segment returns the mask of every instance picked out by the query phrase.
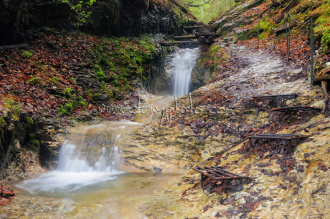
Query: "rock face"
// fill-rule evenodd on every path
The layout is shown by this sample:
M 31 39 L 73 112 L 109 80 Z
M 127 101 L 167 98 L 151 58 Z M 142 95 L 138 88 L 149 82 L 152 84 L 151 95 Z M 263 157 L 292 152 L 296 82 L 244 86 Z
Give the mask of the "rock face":
M 179 30 L 181 29 L 181 22 L 179 17 L 175 13 L 175 12 L 164 7 L 164 5 L 154 3 L 153 1 L 135 0 L 102 0 L 96 2 L 93 8 L 91 18 L 81 28 L 82 31 L 94 34 L 112 36 L 112 35 L 139 36 L 140 34 L 159 33 L 173 34 L 175 33 L 179 34 Z
M 50 168 L 55 166 L 53 161 L 57 160 L 57 153 L 60 143 L 54 136 L 56 132 L 55 124 L 52 122 L 47 124 L 47 119 L 44 118 L 34 121 L 24 113 L 14 113 L 8 110 L 6 110 L 0 117 L 0 180 L 6 179 L 9 181 L 18 180 L 44 172 L 40 165 L 41 163 L 45 167 Z
M 53 1 L 29 0 L 31 1 L 7 0 L 0 0 L 0 18 L 1 22 L 0 29 L 0 45 L 17 43 L 21 42 L 25 42 L 31 39 L 34 35 L 33 30 L 42 26 L 49 26 L 63 28 L 68 29 L 72 29 L 76 28 L 75 22 L 78 21 L 76 15 L 71 11 L 70 7 L 66 4 L 61 3 Z
M 162 53 L 155 58 L 153 62 L 150 66 L 150 78 L 147 87 L 150 93 L 157 95 L 168 95 L 172 93 L 172 82 L 173 80 L 171 76 L 167 73 L 166 69 L 171 67 L 170 65 L 163 56 Z
M 164 5 L 156 3 L 142 0 L 99 0 L 93 5 L 91 17 L 83 25 L 78 27 L 77 24 L 79 17 L 75 12 L 71 10 L 69 5 L 55 1 L 50 1 L 32 0 L 28 1 L 10 0 L 0 0 L 0 18 L 1 22 L 0 29 L 0 45 L 5 45 L 30 41 L 36 33 L 37 29 L 43 26 L 51 27 L 55 27 L 71 31 L 80 28 L 82 31 L 97 35 L 116 36 L 122 35 L 129 36 L 136 36 L 147 33 L 178 33 L 181 28 L 181 20 L 173 11 Z

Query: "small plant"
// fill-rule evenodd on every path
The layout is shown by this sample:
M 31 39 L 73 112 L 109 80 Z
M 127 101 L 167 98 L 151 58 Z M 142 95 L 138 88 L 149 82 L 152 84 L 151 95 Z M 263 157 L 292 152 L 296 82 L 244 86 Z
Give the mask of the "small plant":
M 59 112 L 58 112 L 60 116 L 69 116 L 73 111 L 73 104 L 72 102 L 68 102 L 64 107 L 61 103 L 59 106 L 60 107 Z
M 58 85 L 59 79 L 57 77 L 53 77 L 48 80 L 51 85 Z
M 64 96 L 67 98 L 71 99 L 72 97 L 72 89 L 70 87 L 66 88 L 66 90 L 64 92 Z
M 26 59 L 28 59 L 34 54 L 30 51 L 22 50 L 21 56 Z
M 103 70 L 99 65 L 95 65 L 94 68 L 94 70 L 98 79 L 102 81 L 106 78 L 106 75 L 104 74 Z
M 12 116 L 15 121 L 19 121 L 20 114 L 21 108 L 23 104 L 20 103 L 15 100 L 15 98 L 10 95 L 9 96 L 3 97 L 4 103 L 5 101 L 4 107 L 10 110 L 12 114 Z
M 83 99 L 81 95 L 79 95 L 76 100 L 77 100 L 79 106 L 86 107 L 87 105 L 87 104 Z
M 33 85 L 37 84 L 41 84 L 42 86 L 42 83 L 40 79 L 33 77 L 31 77 L 28 81 L 29 84 Z

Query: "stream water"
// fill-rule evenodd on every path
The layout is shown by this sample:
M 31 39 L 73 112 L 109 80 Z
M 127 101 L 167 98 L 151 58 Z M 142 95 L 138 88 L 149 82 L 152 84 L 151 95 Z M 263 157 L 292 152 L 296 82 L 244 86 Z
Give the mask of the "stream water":
M 58 166 L 55 170 L 44 174 L 39 177 L 26 180 L 19 183 L 15 186 L 18 196 L 16 200 L 17 205 L 22 206 L 22 202 L 31 202 L 31 197 L 34 197 L 37 205 L 43 205 L 46 199 L 51 207 L 58 209 L 51 213 L 59 216 L 63 216 L 68 212 L 80 209 L 80 207 L 88 205 L 88 209 L 92 208 L 93 204 L 97 203 L 101 205 L 103 210 L 111 205 L 110 209 L 102 213 L 101 217 L 112 218 L 108 215 L 116 215 L 113 218 L 144 218 L 135 208 L 136 203 L 140 196 L 145 196 L 161 188 L 162 185 L 178 174 L 174 173 L 169 174 L 155 173 L 130 173 L 121 171 L 121 149 L 122 141 L 129 141 L 129 135 L 144 124 L 154 121 L 160 116 L 160 112 L 153 115 L 147 114 L 138 117 L 137 122 L 125 121 L 103 123 L 98 125 L 73 127 L 68 129 L 68 135 L 60 150 L 59 157 Z M 173 65 L 172 72 L 174 83 L 174 88 L 173 95 L 178 96 L 188 94 L 191 82 L 191 73 L 199 54 L 199 48 L 194 49 L 181 49 L 173 56 L 172 61 Z M 49 211 L 45 210 L 36 211 L 36 205 L 29 210 L 29 206 L 20 208 L 16 208 L 13 200 L 11 207 L 17 209 L 13 211 L 19 216 L 26 215 L 36 217 L 45 217 Z M 173 101 L 173 97 L 148 96 L 144 98 L 148 106 L 166 107 Z M 92 211 L 85 212 L 83 211 L 77 213 L 78 219 L 81 212 L 85 216 Z M 8 207 L 8 212 L 13 212 L 12 208 Z M 23 211 L 21 213 L 17 213 L 18 209 Z M 118 206 L 113 209 L 114 205 Z M 58 208 L 61 204 L 62 208 Z

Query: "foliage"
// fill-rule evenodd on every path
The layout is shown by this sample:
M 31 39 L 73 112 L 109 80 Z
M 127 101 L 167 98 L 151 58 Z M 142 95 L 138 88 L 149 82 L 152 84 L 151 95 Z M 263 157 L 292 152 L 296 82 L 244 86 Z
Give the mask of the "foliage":
M 72 90 L 69 86 L 67 89 L 66 87 L 66 90 L 64 92 L 64 96 L 67 98 L 72 98 L 72 92 L 71 94 Z
M 94 67 L 94 71 L 97 77 L 100 81 L 109 82 L 112 86 L 115 91 L 127 89 L 129 87 L 128 83 L 129 79 L 133 78 L 138 77 L 142 80 L 146 80 L 147 75 L 143 65 L 150 62 L 153 58 L 156 53 L 156 49 L 155 45 L 148 36 L 142 36 L 138 39 L 134 38 L 130 39 L 125 37 L 119 38 L 102 38 L 98 44 L 95 52 L 93 52 L 96 57 L 96 61 Z
M 73 11 L 75 11 L 80 17 L 80 22 L 84 23 L 85 22 L 87 18 L 89 18 L 92 12 L 90 11 L 89 10 L 92 5 L 97 1 L 95 0 L 81 0 L 77 1 L 71 0 L 55 0 L 53 1 L 58 1 L 69 4 L 69 5 Z
M 34 54 L 30 51 L 22 50 L 22 53 L 21 54 L 23 58 L 28 59 Z
M 0 127 L 4 128 L 6 124 L 5 120 L 3 119 L 5 118 L 0 117 Z
M 228 10 L 232 7 L 236 5 L 234 0 L 204 0 L 202 3 L 201 0 L 179 0 L 180 3 L 185 6 L 197 17 L 200 22 L 201 20 L 201 16 L 203 12 L 203 23 L 207 23 L 224 12 Z
M 94 68 L 95 71 L 98 79 L 102 81 L 102 79 L 103 81 L 106 77 L 102 69 L 99 65 L 95 65 Z
M 22 104 L 18 102 L 14 96 L 10 94 L 11 95 L 3 96 L 2 99 L 4 102 L 4 107 L 10 110 L 11 113 L 14 120 L 17 121 L 19 120 L 20 112 L 21 112 Z
M 99 105 L 106 100 L 121 103 L 131 90 L 131 80 L 146 80 L 148 76 L 147 66 L 157 54 L 154 42 L 147 35 L 140 38 L 129 38 L 125 37 L 115 38 L 97 37 L 81 33 L 67 33 L 53 29 L 48 29 L 32 42 L 29 51 L 33 51 L 33 55 L 28 59 L 22 57 L 22 50 L 15 49 L 3 51 L 0 56 L 0 72 L 6 72 L 6 78 L 0 73 L 0 113 L 5 107 L 15 111 L 23 110 L 33 117 L 39 115 L 40 110 L 48 113 L 53 116 L 79 116 L 79 110 L 87 110 L 91 113 L 99 110 Z M 100 116 L 109 118 L 113 115 L 103 111 Z M 55 46 L 57 50 L 51 49 Z M 133 100 L 139 98 L 134 96 Z

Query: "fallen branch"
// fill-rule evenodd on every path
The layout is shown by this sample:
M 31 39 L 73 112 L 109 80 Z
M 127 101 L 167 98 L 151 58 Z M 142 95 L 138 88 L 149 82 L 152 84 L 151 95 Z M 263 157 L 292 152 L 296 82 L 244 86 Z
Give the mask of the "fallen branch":
M 326 110 L 328 103 L 329 99 L 329 95 L 327 89 L 327 82 L 323 81 L 321 82 L 323 93 L 324 91 L 325 100 L 324 98 L 322 111 L 323 115 L 326 111 Z
M 1 46 L 0 45 L 0 50 L 7 49 L 23 48 L 25 48 L 29 46 L 28 44 L 17 44 L 15 45 Z

